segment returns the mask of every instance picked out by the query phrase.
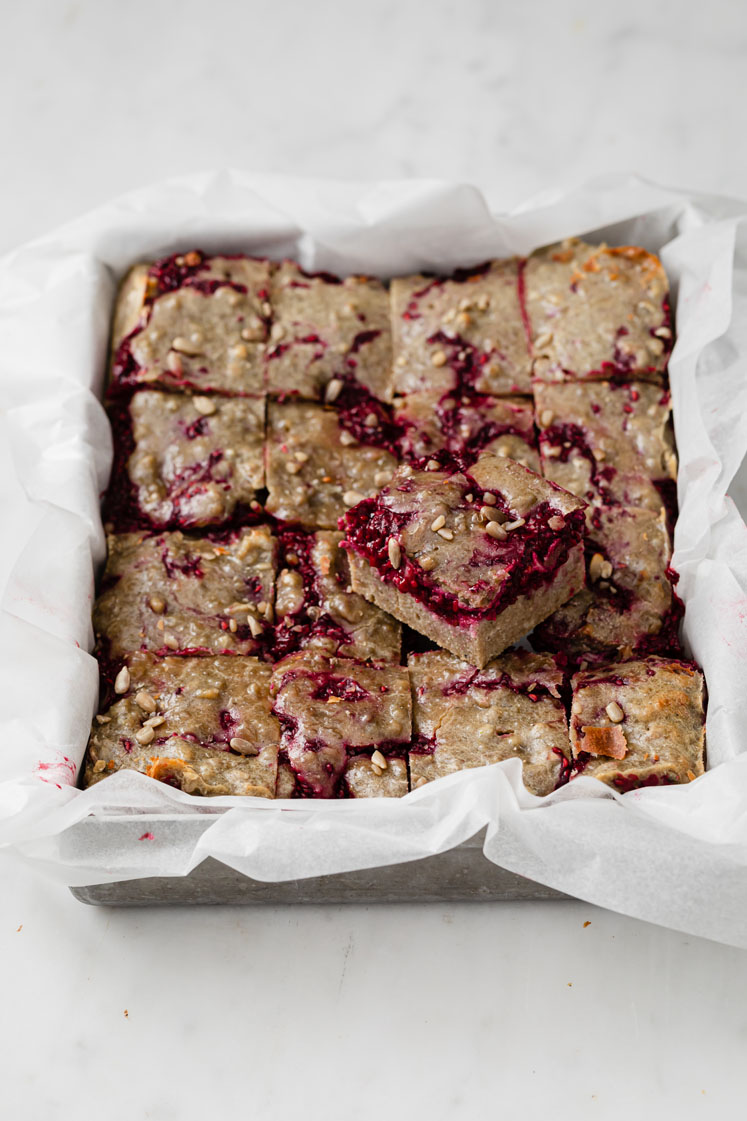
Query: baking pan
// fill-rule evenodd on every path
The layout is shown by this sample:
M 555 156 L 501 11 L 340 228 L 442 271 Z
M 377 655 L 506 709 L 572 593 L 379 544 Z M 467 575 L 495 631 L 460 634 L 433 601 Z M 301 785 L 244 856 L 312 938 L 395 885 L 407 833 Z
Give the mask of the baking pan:
M 437 903 L 568 899 L 564 894 L 496 866 L 483 855 L 484 830 L 445 853 L 413 861 L 364 870 L 279 882 L 268 882 L 252 879 L 210 857 L 185 876 L 147 877 L 70 888 L 76 900 L 93 905 L 136 906 L 187 904 L 252 904 Z M 136 816 L 89 817 L 67 832 L 65 857 L 73 861 L 80 851 L 96 845 L 99 837 L 109 846 L 120 840 L 123 852 L 129 850 L 134 839 L 155 828 L 164 844 L 172 831 L 195 843 L 212 821 L 179 817 L 169 819 Z
M 482 853 L 482 823 L 493 822 L 492 856 L 595 903 L 719 941 L 745 944 L 747 767 L 741 754 L 744 724 L 744 526 L 724 493 L 745 446 L 734 416 L 744 412 L 745 226 L 744 204 L 665 189 L 624 176 L 601 179 L 567 195 L 544 196 L 541 206 L 494 222 L 484 196 L 472 188 L 445 184 L 311 184 L 235 171 L 193 176 L 148 188 L 109 205 L 0 262 L 0 287 L 9 294 L 1 321 L 0 381 L 7 399 L 13 474 L 25 499 L 8 529 L 24 544 L 0 609 L 6 692 L 12 701 L 0 714 L 0 730 L 11 749 L 3 755 L 2 786 L 9 792 L 0 815 L 2 839 L 72 888 L 77 899 L 98 904 L 343 902 L 550 899 L 560 894 L 492 864 Z M 423 813 L 407 808 L 404 837 L 386 834 L 392 807 L 356 806 L 361 820 L 315 807 L 316 830 L 296 830 L 290 807 L 262 806 L 262 815 L 273 820 L 273 844 L 248 836 L 259 822 L 249 813 L 245 837 L 236 819 L 211 836 L 208 830 L 224 807 L 185 806 L 182 795 L 161 784 L 123 783 L 71 792 L 97 689 L 89 657 L 92 553 L 100 560 L 101 544 L 94 531 L 108 444 L 97 396 L 115 280 L 133 260 L 173 252 L 188 241 L 216 251 L 228 245 L 276 257 L 304 250 L 307 266 L 395 275 L 422 267 L 447 269 L 471 259 L 525 252 L 575 231 L 616 244 L 628 242 L 664 251 L 675 284 L 679 327 L 688 340 L 672 364 L 676 419 L 690 514 L 681 524 L 679 568 L 687 611 L 684 636 L 711 683 L 708 773 L 684 787 L 616 795 L 587 778 L 539 806 L 527 802 L 516 771 L 486 768 L 423 792 Z M 359 870 L 276 882 L 252 879 L 343 868 Z M 435 857 L 427 851 L 473 832 L 472 840 Z M 408 861 L 370 870 L 359 866 L 397 857 Z M 29 720 L 44 696 L 44 719 Z M 66 565 L 48 564 L 62 549 Z

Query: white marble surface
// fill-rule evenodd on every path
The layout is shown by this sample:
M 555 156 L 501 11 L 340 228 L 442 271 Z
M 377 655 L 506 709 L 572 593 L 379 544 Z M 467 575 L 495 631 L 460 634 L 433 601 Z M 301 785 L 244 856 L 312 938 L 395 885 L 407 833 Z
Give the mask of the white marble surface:
M 3 858 L 0 945 L 2 988 L 0 1114 L 10 1120 L 186 1121 L 220 1114 L 268 1118 L 477 1118 L 623 1118 L 632 1114 L 728 1119 L 743 1113 L 747 1027 L 747 953 L 632 921 L 579 903 L 410 907 L 116 912 L 86 908 L 20 865 Z M 172 173 L 222 164 L 338 177 L 434 176 L 478 182 L 500 206 L 510 207 L 548 186 L 574 183 L 600 171 L 635 170 L 662 181 L 747 197 L 745 70 L 747 7 L 724 0 L 709 3 L 471 2 L 268 3 L 32 0 L 0 11 L 4 59 L 0 69 L 1 251 L 122 191 Z M 14 547 L 6 542 L 0 556 L 0 586 Z M 0 401 L 0 480 L 4 474 Z

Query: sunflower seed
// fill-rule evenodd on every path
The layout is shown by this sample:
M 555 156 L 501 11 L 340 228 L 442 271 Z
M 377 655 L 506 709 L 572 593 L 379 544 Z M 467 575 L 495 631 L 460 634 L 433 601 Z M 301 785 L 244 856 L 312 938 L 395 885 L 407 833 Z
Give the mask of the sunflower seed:
M 340 393 L 343 387 L 343 383 L 341 379 L 333 378 L 327 384 L 325 392 L 325 401 L 330 404 L 336 400 Z
M 124 665 L 117 675 L 114 682 L 114 691 L 118 694 L 123 694 L 127 692 L 130 686 L 130 673 L 128 667 Z
M 485 531 L 488 535 L 497 540 L 505 540 L 507 536 L 506 531 L 500 523 L 496 521 L 489 521 L 485 527 Z
M 150 713 L 155 712 L 157 707 L 155 699 L 147 691 L 141 690 L 136 694 L 135 699 L 136 704 L 144 711 Z
M 395 538 L 390 538 L 388 544 L 388 555 L 390 563 L 395 570 L 399 569 L 401 562 L 401 550 L 399 544 Z
M 213 415 L 216 411 L 216 404 L 212 399 L 204 396 L 195 396 L 192 400 L 193 405 L 195 408 L 201 415 L 206 416 Z
M 605 710 L 610 720 L 615 724 L 622 722 L 624 718 L 624 713 L 618 702 L 612 701 L 607 705 Z

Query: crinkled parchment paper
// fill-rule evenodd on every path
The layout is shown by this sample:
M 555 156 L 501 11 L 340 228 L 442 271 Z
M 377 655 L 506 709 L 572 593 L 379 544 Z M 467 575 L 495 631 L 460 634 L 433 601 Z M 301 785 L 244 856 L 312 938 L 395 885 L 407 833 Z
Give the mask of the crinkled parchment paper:
M 12 845 L 64 883 L 80 885 L 143 876 L 184 874 L 209 855 L 259 880 L 284 880 L 405 861 L 446 850 L 488 825 L 485 855 L 500 865 L 582 899 L 694 933 L 747 947 L 747 530 L 728 492 L 747 451 L 747 205 L 665 189 L 628 177 L 606 177 L 564 196 L 548 195 L 510 215 L 495 214 L 476 188 L 426 181 L 358 184 L 223 172 L 190 176 L 130 194 L 0 260 L 0 402 L 19 499 L 2 515 L 2 540 L 19 552 L 0 611 L 0 843 Z M 110 465 L 111 437 L 100 401 L 109 321 L 117 280 L 131 263 L 192 246 L 298 258 L 306 268 L 391 275 L 422 269 L 440 270 L 531 249 L 574 233 L 659 251 L 673 283 L 678 338 L 670 367 L 680 457 L 679 504 L 674 560 L 686 606 L 685 639 L 706 673 L 709 690 L 707 774 L 688 786 L 649 788 L 622 795 L 584 777 L 542 800 L 525 792 L 517 760 L 452 776 L 397 800 L 283 803 L 233 798 L 198 801 L 141 775 L 121 772 L 85 792 L 75 786 L 97 693 L 90 615 L 95 574 L 105 552 L 98 506 Z M 70 845 L 76 823 L 89 814 L 133 812 L 149 812 L 153 843 L 120 844 Z M 195 841 L 166 826 L 174 815 L 199 813 L 213 824 Z

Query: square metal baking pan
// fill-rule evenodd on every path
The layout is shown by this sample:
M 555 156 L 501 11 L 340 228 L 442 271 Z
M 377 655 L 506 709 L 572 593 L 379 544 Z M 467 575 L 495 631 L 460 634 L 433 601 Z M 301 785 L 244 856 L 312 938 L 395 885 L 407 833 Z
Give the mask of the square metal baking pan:
M 326 904 L 361 903 L 468 902 L 567 899 L 566 895 L 494 865 L 483 855 L 484 829 L 445 853 L 412 861 L 363 870 L 281 882 L 268 882 L 252 879 L 210 857 L 185 876 L 144 877 L 70 888 L 75 898 L 90 905 L 137 906 L 186 904 Z M 143 815 L 127 815 L 104 818 L 88 817 L 65 834 L 65 857 L 72 861 L 85 850 L 101 843 L 113 850 L 120 840 L 123 853 L 132 842 L 134 833 L 155 829 L 166 841 L 169 834 L 194 844 L 210 825 L 212 815 L 197 817 L 150 818 Z

